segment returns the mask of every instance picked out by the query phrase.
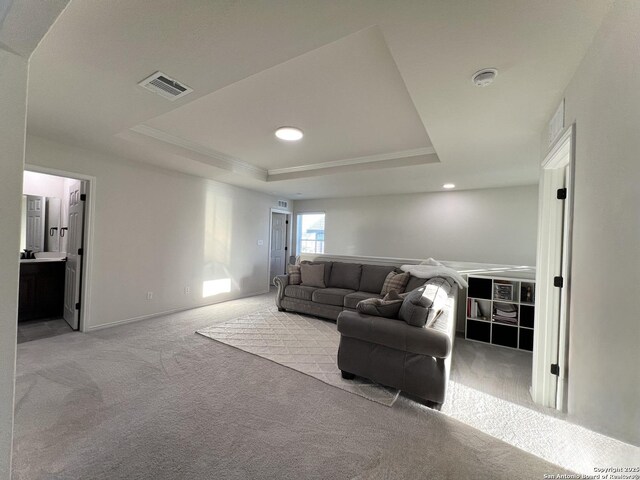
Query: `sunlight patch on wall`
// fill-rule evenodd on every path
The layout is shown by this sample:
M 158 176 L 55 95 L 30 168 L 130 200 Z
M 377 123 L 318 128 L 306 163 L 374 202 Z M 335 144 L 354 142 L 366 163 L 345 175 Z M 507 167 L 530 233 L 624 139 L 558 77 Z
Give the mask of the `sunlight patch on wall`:
M 212 280 L 208 280 L 203 282 L 202 294 L 203 298 L 207 298 L 213 296 L 223 293 L 229 293 L 231 290 L 231 278 L 224 278 L 222 279 Z
M 228 266 L 230 262 L 231 249 L 232 213 L 233 208 L 232 199 L 223 195 L 216 195 L 214 191 L 208 190 L 206 195 L 205 212 L 204 251 L 204 255 L 206 263 L 219 263 Z

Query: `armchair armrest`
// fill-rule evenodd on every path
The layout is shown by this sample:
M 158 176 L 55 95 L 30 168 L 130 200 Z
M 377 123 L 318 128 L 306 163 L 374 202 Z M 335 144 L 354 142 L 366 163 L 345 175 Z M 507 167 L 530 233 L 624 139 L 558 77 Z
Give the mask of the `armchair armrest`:
M 344 336 L 355 338 L 374 344 L 382 345 L 402 351 L 439 358 L 446 358 L 451 354 L 452 346 L 451 338 L 445 332 L 428 328 L 415 327 L 407 324 L 401 320 L 365 315 L 358 312 L 342 311 L 337 320 L 338 331 Z

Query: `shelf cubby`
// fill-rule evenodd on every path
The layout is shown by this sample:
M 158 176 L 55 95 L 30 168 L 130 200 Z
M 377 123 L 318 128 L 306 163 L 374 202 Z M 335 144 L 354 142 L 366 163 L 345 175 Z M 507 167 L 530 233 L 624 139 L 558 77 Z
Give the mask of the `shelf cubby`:
M 467 318 L 473 319 L 484 320 L 488 321 L 491 319 L 492 309 L 491 301 L 486 299 L 476 298 L 467 298 Z
M 526 351 L 533 351 L 533 344 L 535 307 L 535 281 L 531 278 L 510 278 L 505 276 L 482 274 L 468 276 L 469 286 L 467 292 L 465 337 L 470 340 Z

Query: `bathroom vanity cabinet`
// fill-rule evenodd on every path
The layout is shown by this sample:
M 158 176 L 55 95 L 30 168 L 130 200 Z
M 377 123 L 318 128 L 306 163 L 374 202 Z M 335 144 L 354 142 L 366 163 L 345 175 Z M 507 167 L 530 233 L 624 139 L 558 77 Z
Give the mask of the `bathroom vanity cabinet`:
M 61 318 L 63 314 L 65 271 L 65 260 L 34 259 L 32 260 L 21 260 L 20 267 L 20 277 L 18 321 L 30 320 L 42 318 Z

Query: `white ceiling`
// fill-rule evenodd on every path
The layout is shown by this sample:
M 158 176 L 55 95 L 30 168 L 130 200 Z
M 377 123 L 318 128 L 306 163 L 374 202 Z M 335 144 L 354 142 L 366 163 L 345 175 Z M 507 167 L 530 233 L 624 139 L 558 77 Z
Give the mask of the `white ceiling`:
M 65 8 L 69 0 L 49 0 L 45 2 L 38 0 L 0 0 L 0 49 L 29 59 L 29 57 L 55 20 Z
M 307 198 L 398 193 L 439 190 L 444 182 L 453 182 L 460 188 L 479 188 L 537 183 L 541 134 L 559 99 L 612 2 L 601 0 L 430 0 L 373 2 L 366 0 L 243 2 L 181 0 L 123 1 L 73 0 L 32 56 L 30 76 L 28 132 L 161 166 L 291 198 Z M 136 83 L 159 70 L 191 87 L 195 91 L 174 103 L 141 88 Z M 305 130 L 305 138 L 295 145 L 277 140 L 272 132 L 280 125 L 295 125 Z M 500 72 L 493 86 L 475 88 L 469 78 L 482 67 L 496 67 Z

